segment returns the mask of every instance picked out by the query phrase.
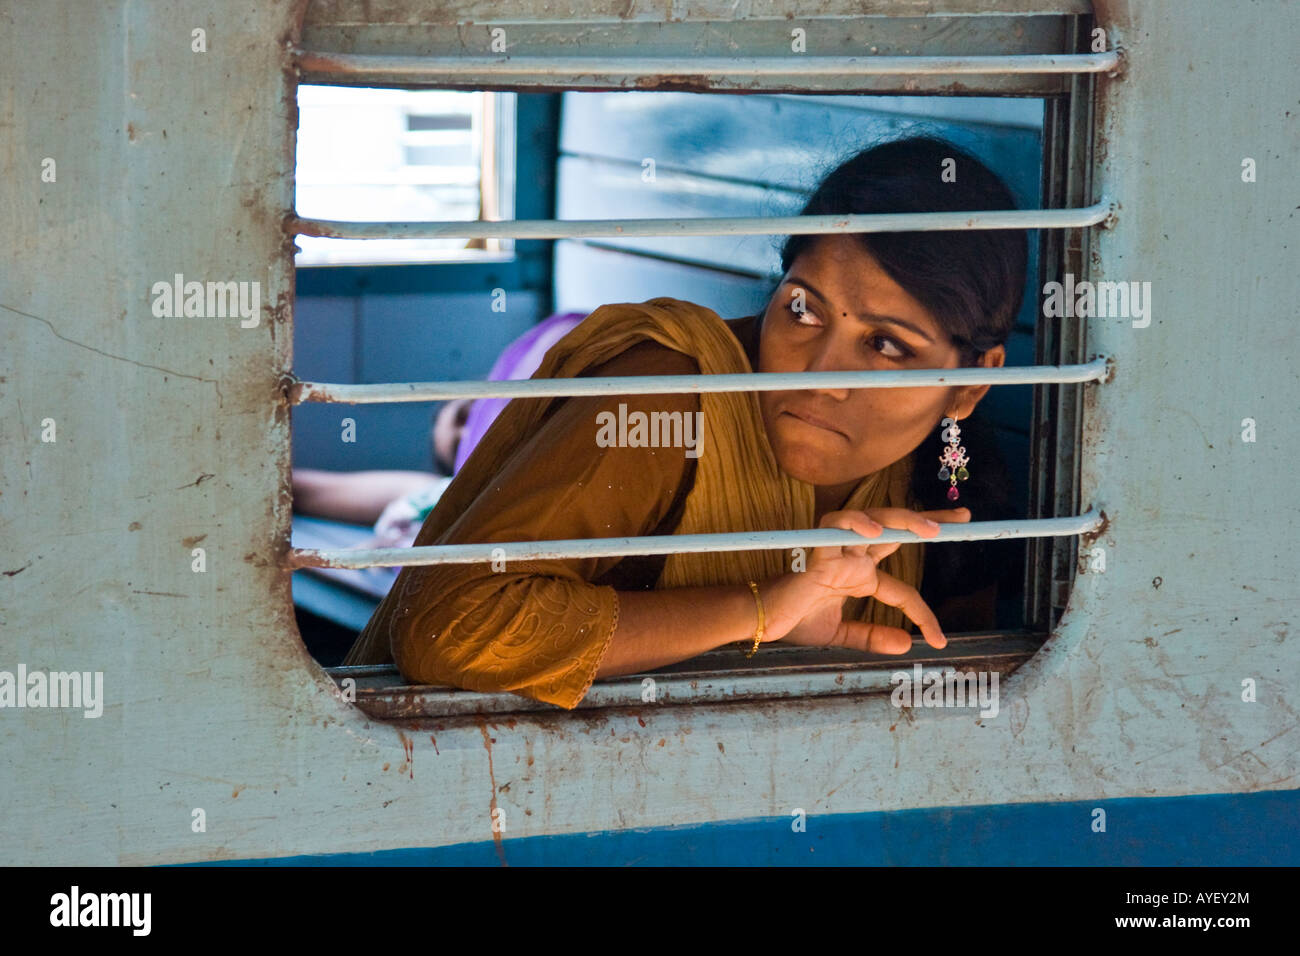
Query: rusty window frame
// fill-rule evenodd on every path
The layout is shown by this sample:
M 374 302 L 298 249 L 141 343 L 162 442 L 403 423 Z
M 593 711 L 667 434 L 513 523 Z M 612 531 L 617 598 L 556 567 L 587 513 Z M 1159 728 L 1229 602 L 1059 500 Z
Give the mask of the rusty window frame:
M 949 647 L 937 652 L 918 640 L 907 657 L 868 655 L 834 649 L 770 646 L 766 654 L 747 662 L 723 648 L 644 674 L 596 680 L 578 709 L 638 705 L 645 702 L 646 679 L 654 681 L 656 703 L 675 704 L 877 693 L 887 689 L 886 674 L 918 664 L 926 670 L 977 666 L 1007 675 L 1031 656 L 1048 637 L 1066 603 L 1076 567 L 1077 543 L 1071 538 L 1032 538 L 1026 562 L 1025 629 L 950 634 Z M 1034 390 L 1030 518 L 1079 512 L 1078 450 L 1082 383 L 1045 385 Z M 1064 91 L 1044 96 L 1042 209 L 1085 206 L 1089 191 L 1094 75 L 1074 73 L 1063 78 Z M 393 667 L 327 668 L 341 688 L 354 691 L 358 707 L 378 719 L 555 710 L 551 705 L 508 693 L 485 694 L 451 687 L 407 685 Z M 1089 227 L 1040 229 L 1040 281 L 1068 271 L 1087 276 Z M 1040 318 L 1036 340 L 1036 365 L 1076 364 L 1084 352 L 1083 324 L 1075 318 L 1046 323 Z M 1083 53 L 1093 23 L 1081 0 L 1060 0 L 1067 39 L 1064 52 Z M 299 77 L 330 67 L 325 58 L 299 50 Z M 526 90 L 529 86 L 497 86 L 467 79 L 460 84 L 442 83 L 439 88 Z M 662 79 L 662 87 L 720 89 Z M 982 0 L 954 0 L 951 6 L 981 5 Z M 811 89 L 781 89 L 792 94 L 817 92 Z M 939 93 L 922 81 L 920 92 Z M 394 79 L 380 70 L 380 79 Z

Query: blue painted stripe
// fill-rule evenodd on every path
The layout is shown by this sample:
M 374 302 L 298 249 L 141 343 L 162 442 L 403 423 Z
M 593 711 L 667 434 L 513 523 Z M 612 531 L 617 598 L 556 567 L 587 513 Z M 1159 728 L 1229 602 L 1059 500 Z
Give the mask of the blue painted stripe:
M 805 833 L 792 832 L 792 817 L 771 817 L 689 826 L 502 839 L 500 853 L 511 866 L 737 865 L 1126 866 L 1300 866 L 1300 790 L 1252 793 L 939 808 L 807 817 Z M 501 862 L 494 840 L 437 847 L 223 862 L 211 865 L 434 866 L 498 866 Z M 1094 809 L 1104 809 L 1106 832 L 1093 832 Z

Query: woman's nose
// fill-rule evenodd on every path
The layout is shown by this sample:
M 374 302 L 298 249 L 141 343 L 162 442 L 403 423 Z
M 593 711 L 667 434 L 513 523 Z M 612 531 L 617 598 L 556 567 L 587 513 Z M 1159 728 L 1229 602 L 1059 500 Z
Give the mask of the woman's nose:
M 839 355 L 836 344 L 827 335 L 814 345 L 806 357 L 804 370 L 808 372 L 821 372 L 842 371 L 848 368 Z M 852 390 L 847 388 L 816 387 L 809 390 L 819 394 L 823 394 L 838 401 L 846 400 Z

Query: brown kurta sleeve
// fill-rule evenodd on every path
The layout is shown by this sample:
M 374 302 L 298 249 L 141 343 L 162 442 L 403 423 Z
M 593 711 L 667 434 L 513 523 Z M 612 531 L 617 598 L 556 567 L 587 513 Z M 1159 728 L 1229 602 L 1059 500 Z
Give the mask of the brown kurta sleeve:
M 504 562 L 504 570 L 495 570 L 487 563 L 404 568 L 389 595 L 369 626 L 386 626 L 395 663 L 408 679 L 491 692 L 507 691 L 572 709 L 586 694 L 617 626 L 618 596 L 613 587 L 590 584 L 621 559 L 611 558 Z M 671 508 L 690 463 L 681 447 L 599 447 L 597 414 L 642 411 L 693 414 L 701 408 L 697 395 L 666 395 L 571 397 L 559 402 L 537 430 L 525 437 L 506 463 L 451 528 L 443 544 L 634 536 L 652 533 Z M 654 342 L 643 342 L 589 372 L 594 375 L 699 374 L 696 360 Z

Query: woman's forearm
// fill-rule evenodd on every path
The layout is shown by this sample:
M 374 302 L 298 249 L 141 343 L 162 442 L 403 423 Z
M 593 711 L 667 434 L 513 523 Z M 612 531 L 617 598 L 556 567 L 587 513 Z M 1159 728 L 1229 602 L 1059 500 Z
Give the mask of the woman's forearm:
M 354 472 L 336 472 L 297 468 L 292 473 L 295 512 L 357 524 L 373 525 L 390 501 L 426 486 L 438 476 L 427 472 L 377 470 Z
M 671 588 L 651 591 L 619 591 L 619 615 L 614 634 L 595 676 L 601 678 L 637 673 L 690 658 L 733 642 L 751 643 L 758 624 L 757 603 L 748 584 Z M 788 575 L 757 583 L 765 617 L 765 642 L 776 640 L 788 633 L 800 619 L 804 606 Z

